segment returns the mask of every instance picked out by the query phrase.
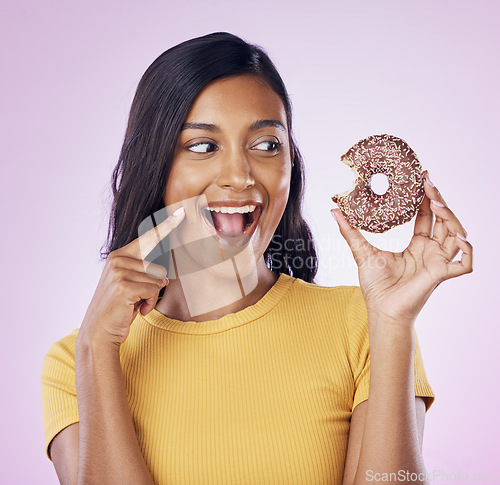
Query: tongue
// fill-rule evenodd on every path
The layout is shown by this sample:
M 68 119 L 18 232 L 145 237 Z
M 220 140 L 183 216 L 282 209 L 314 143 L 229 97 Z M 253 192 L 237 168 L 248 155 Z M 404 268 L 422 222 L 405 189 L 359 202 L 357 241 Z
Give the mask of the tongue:
M 234 214 L 215 212 L 214 211 L 211 213 L 215 228 L 218 232 L 225 233 L 237 233 L 242 234 L 244 231 L 244 215 L 239 213 L 232 213 Z

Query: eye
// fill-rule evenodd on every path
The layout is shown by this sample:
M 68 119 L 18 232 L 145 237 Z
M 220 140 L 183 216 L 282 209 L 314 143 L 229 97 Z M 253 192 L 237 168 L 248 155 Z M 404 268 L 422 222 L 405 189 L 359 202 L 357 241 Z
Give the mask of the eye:
M 268 141 L 270 140 L 261 142 L 253 147 L 251 148 L 254 149 L 261 150 L 269 152 L 274 152 L 279 150 L 279 149 L 283 144 L 279 142 L 275 141 Z M 259 147 L 264 147 L 262 148 L 257 148 Z
M 200 142 L 194 144 L 187 147 L 186 148 L 191 151 L 197 153 L 207 153 L 213 151 L 215 151 L 216 147 L 216 145 L 210 142 Z

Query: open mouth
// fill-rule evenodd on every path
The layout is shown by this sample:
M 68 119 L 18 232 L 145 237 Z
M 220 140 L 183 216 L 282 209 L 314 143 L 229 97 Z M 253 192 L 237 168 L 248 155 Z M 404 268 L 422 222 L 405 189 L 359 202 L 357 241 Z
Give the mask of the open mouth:
M 218 239 L 222 238 L 231 243 L 244 242 L 249 241 L 255 230 L 262 211 L 262 206 L 257 205 L 252 212 L 241 213 L 237 212 L 233 213 L 224 213 L 211 210 L 206 207 L 201 209 L 202 216 L 210 231 L 213 235 L 218 237 Z

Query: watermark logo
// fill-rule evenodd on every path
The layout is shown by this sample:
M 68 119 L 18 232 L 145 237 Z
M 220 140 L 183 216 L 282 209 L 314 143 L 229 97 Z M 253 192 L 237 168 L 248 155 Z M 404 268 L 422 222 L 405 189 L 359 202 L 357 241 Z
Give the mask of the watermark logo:
M 250 237 L 245 234 L 225 238 L 216 232 L 214 217 L 220 217 L 205 208 L 208 206 L 206 196 L 200 195 L 163 208 L 141 222 L 138 232 L 140 237 L 163 222 L 181 206 L 185 211 L 185 219 L 163 239 L 158 238 L 158 245 L 146 255 L 140 247 L 145 269 L 150 262 L 166 267 L 169 280 L 178 278 L 191 316 L 197 316 L 223 307 L 235 302 L 254 290 L 258 283 L 256 260 Z M 229 213 L 223 217 L 232 217 Z
M 458 471 L 447 472 L 441 469 L 433 469 L 435 470 L 425 472 L 417 473 L 404 470 L 399 470 L 396 472 L 378 472 L 371 470 L 366 470 L 366 481 L 376 483 L 390 483 L 399 482 L 407 484 L 416 483 L 428 483 L 434 481 L 457 483 L 486 482 L 497 483 L 500 479 L 500 472 L 480 472 Z

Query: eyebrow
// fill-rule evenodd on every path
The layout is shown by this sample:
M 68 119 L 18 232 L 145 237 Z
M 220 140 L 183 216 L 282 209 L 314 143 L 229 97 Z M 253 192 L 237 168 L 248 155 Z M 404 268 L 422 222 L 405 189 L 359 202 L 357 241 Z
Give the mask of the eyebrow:
M 275 127 L 281 130 L 286 133 L 286 129 L 282 122 L 278 120 L 263 119 L 253 122 L 249 127 L 249 131 L 254 131 L 266 127 Z M 209 131 L 214 132 L 221 132 L 221 129 L 217 125 L 206 123 L 200 123 L 196 122 L 192 123 L 188 122 L 181 125 L 181 130 L 190 129 L 200 129 Z

